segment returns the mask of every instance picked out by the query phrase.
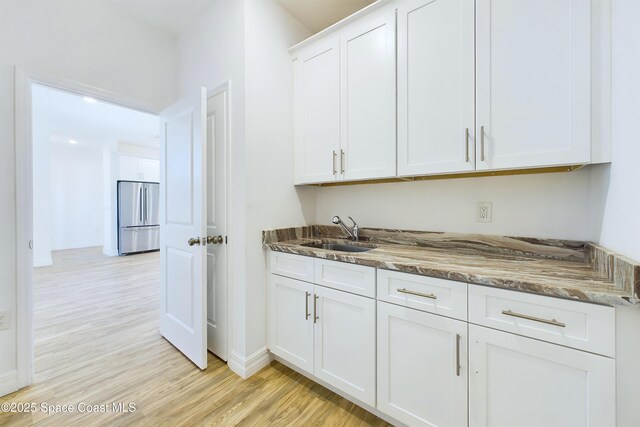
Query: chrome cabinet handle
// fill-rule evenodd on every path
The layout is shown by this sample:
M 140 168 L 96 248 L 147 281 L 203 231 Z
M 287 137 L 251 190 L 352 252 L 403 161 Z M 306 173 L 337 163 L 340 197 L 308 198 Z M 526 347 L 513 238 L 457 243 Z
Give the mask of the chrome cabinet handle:
M 333 175 L 337 175 L 336 162 L 337 158 L 337 154 L 335 150 L 334 149 L 332 153 L 333 169 Z
M 461 367 L 460 360 L 460 346 L 461 336 L 460 334 L 456 334 L 456 376 L 460 376 Z
M 312 294 L 308 292 L 305 292 L 305 320 L 308 320 L 310 316 L 309 307 L 309 296 Z
M 423 297 L 431 299 L 437 299 L 437 296 L 434 294 L 427 294 L 410 290 L 403 288 L 401 289 L 397 289 L 397 292 Z
M 341 149 L 341 158 L 340 162 L 341 168 L 341 174 L 344 174 L 345 172 L 345 154 L 344 150 Z
M 466 162 L 470 162 L 470 158 L 469 141 L 470 131 L 469 133 L 469 128 L 466 128 L 465 133 L 465 156 Z
M 314 324 L 318 322 L 316 321 L 319 320 L 319 316 L 317 314 L 317 301 L 319 297 L 316 295 L 314 295 Z
M 547 324 L 564 328 L 566 324 L 558 321 L 555 319 L 548 320 L 548 319 L 541 318 L 524 314 L 514 312 L 510 310 L 503 310 L 502 313 L 504 315 L 520 318 Z
M 481 131 L 480 129 L 481 137 L 481 161 L 485 161 L 485 135 L 484 126 L 481 126 Z
M 190 238 L 188 241 L 188 245 L 191 246 L 197 245 L 199 246 L 201 242 L 199 237 L 195 238 Z

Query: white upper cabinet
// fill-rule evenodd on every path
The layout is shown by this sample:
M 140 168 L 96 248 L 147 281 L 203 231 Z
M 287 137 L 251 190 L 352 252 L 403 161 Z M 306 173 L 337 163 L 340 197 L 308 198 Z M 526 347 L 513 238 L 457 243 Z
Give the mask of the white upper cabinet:
M 398 175 L 405 176 L 470 171 L 475 169 L 474 130 L 474 0 L 420 0 L 398 2 Z
M 585 0 L 476 0 L 477 80 L 477 169 L 502 169 L 585 163 L 590 162 L 590 7 L 590 2 Z
M 337 180 L 340 145 L 340 72 L 339 39 L 337 35 L 322 40 L 302 50 L 294 61 L 296 103 L 295 132 L 295 184 L 326 182 Z
M 352 180 L 391 177 L 396 176 L 396 84 L 395 59 L 396 51 L 394 10 L 387 9 L 371 14 L 350 26 L 341 33 L 340 40 L 341 66 L 341 171 L 345 180 Z
M 585 164 L 610 161 L 611 21 L 608 3 L 597 0 L 397 0 L 388 2 L 378 2 L 293 49 L 296 100 L 295 115 L 296 131 L 295 184 L 312 184 L 481 171 L 526 169 Z
M 155 182 L 159 182 L 160 180 L 159 160 L 151 159 L 141 159 L 138 163 L 138 168 L 142 181 Z
M 155 159 L 137 157 L 126 155 L 120 155 L 118 159 L 118 180 L 137 181 L 156 182 L 160 182 L 160 171 L 159 160 Z

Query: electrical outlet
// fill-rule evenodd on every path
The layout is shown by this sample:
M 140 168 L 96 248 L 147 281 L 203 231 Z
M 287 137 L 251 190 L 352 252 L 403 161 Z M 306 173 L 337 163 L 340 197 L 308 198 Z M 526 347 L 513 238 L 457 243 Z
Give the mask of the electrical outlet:
M 11 311 L 8 310 L 4 311 L 0 311 L 0 331 L 7 330 L 9 329 L 10 325 L 10 312 Z
M 476 212 L 476 221 L 483 223 L 492 223 L 492 202 L 478 202 Z

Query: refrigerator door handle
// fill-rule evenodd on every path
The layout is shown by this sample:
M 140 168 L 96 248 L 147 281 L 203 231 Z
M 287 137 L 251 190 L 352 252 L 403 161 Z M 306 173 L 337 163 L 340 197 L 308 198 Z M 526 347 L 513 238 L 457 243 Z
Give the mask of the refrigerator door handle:
M 142 223 L 143 221 L 143 191 L 142 186 L 139 190 L 139 219 Z
M 123 227 L 122 230 L 125 231 L 134 232 L 144 230 L 150 230 L 159 228 L 158 224 L 154 226 L 139 226 L 127 227 Z
M 143 187 L 143 224 L 146 225 L 147 223 L 147 189 Z
M 149 220 L 149 210 L 148 193 L 148 189 L 146 186 L 144 190 L 145 198 L 145 225 L 148 224 Z

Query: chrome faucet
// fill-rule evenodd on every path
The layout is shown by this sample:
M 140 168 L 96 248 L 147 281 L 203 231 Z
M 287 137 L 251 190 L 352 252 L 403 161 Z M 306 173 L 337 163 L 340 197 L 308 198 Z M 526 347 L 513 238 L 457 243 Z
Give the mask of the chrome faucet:
M 359 237 L 359 227 L 352 217 L 347 217 L 353 222 L 353 226 L 350 230 L 341 219 L 339 216 L 334 216 L 332 220 L 333 223 L 341 226 L 344 231 L 349 235 L 349 237 L 355 241 L 358 241 Z

